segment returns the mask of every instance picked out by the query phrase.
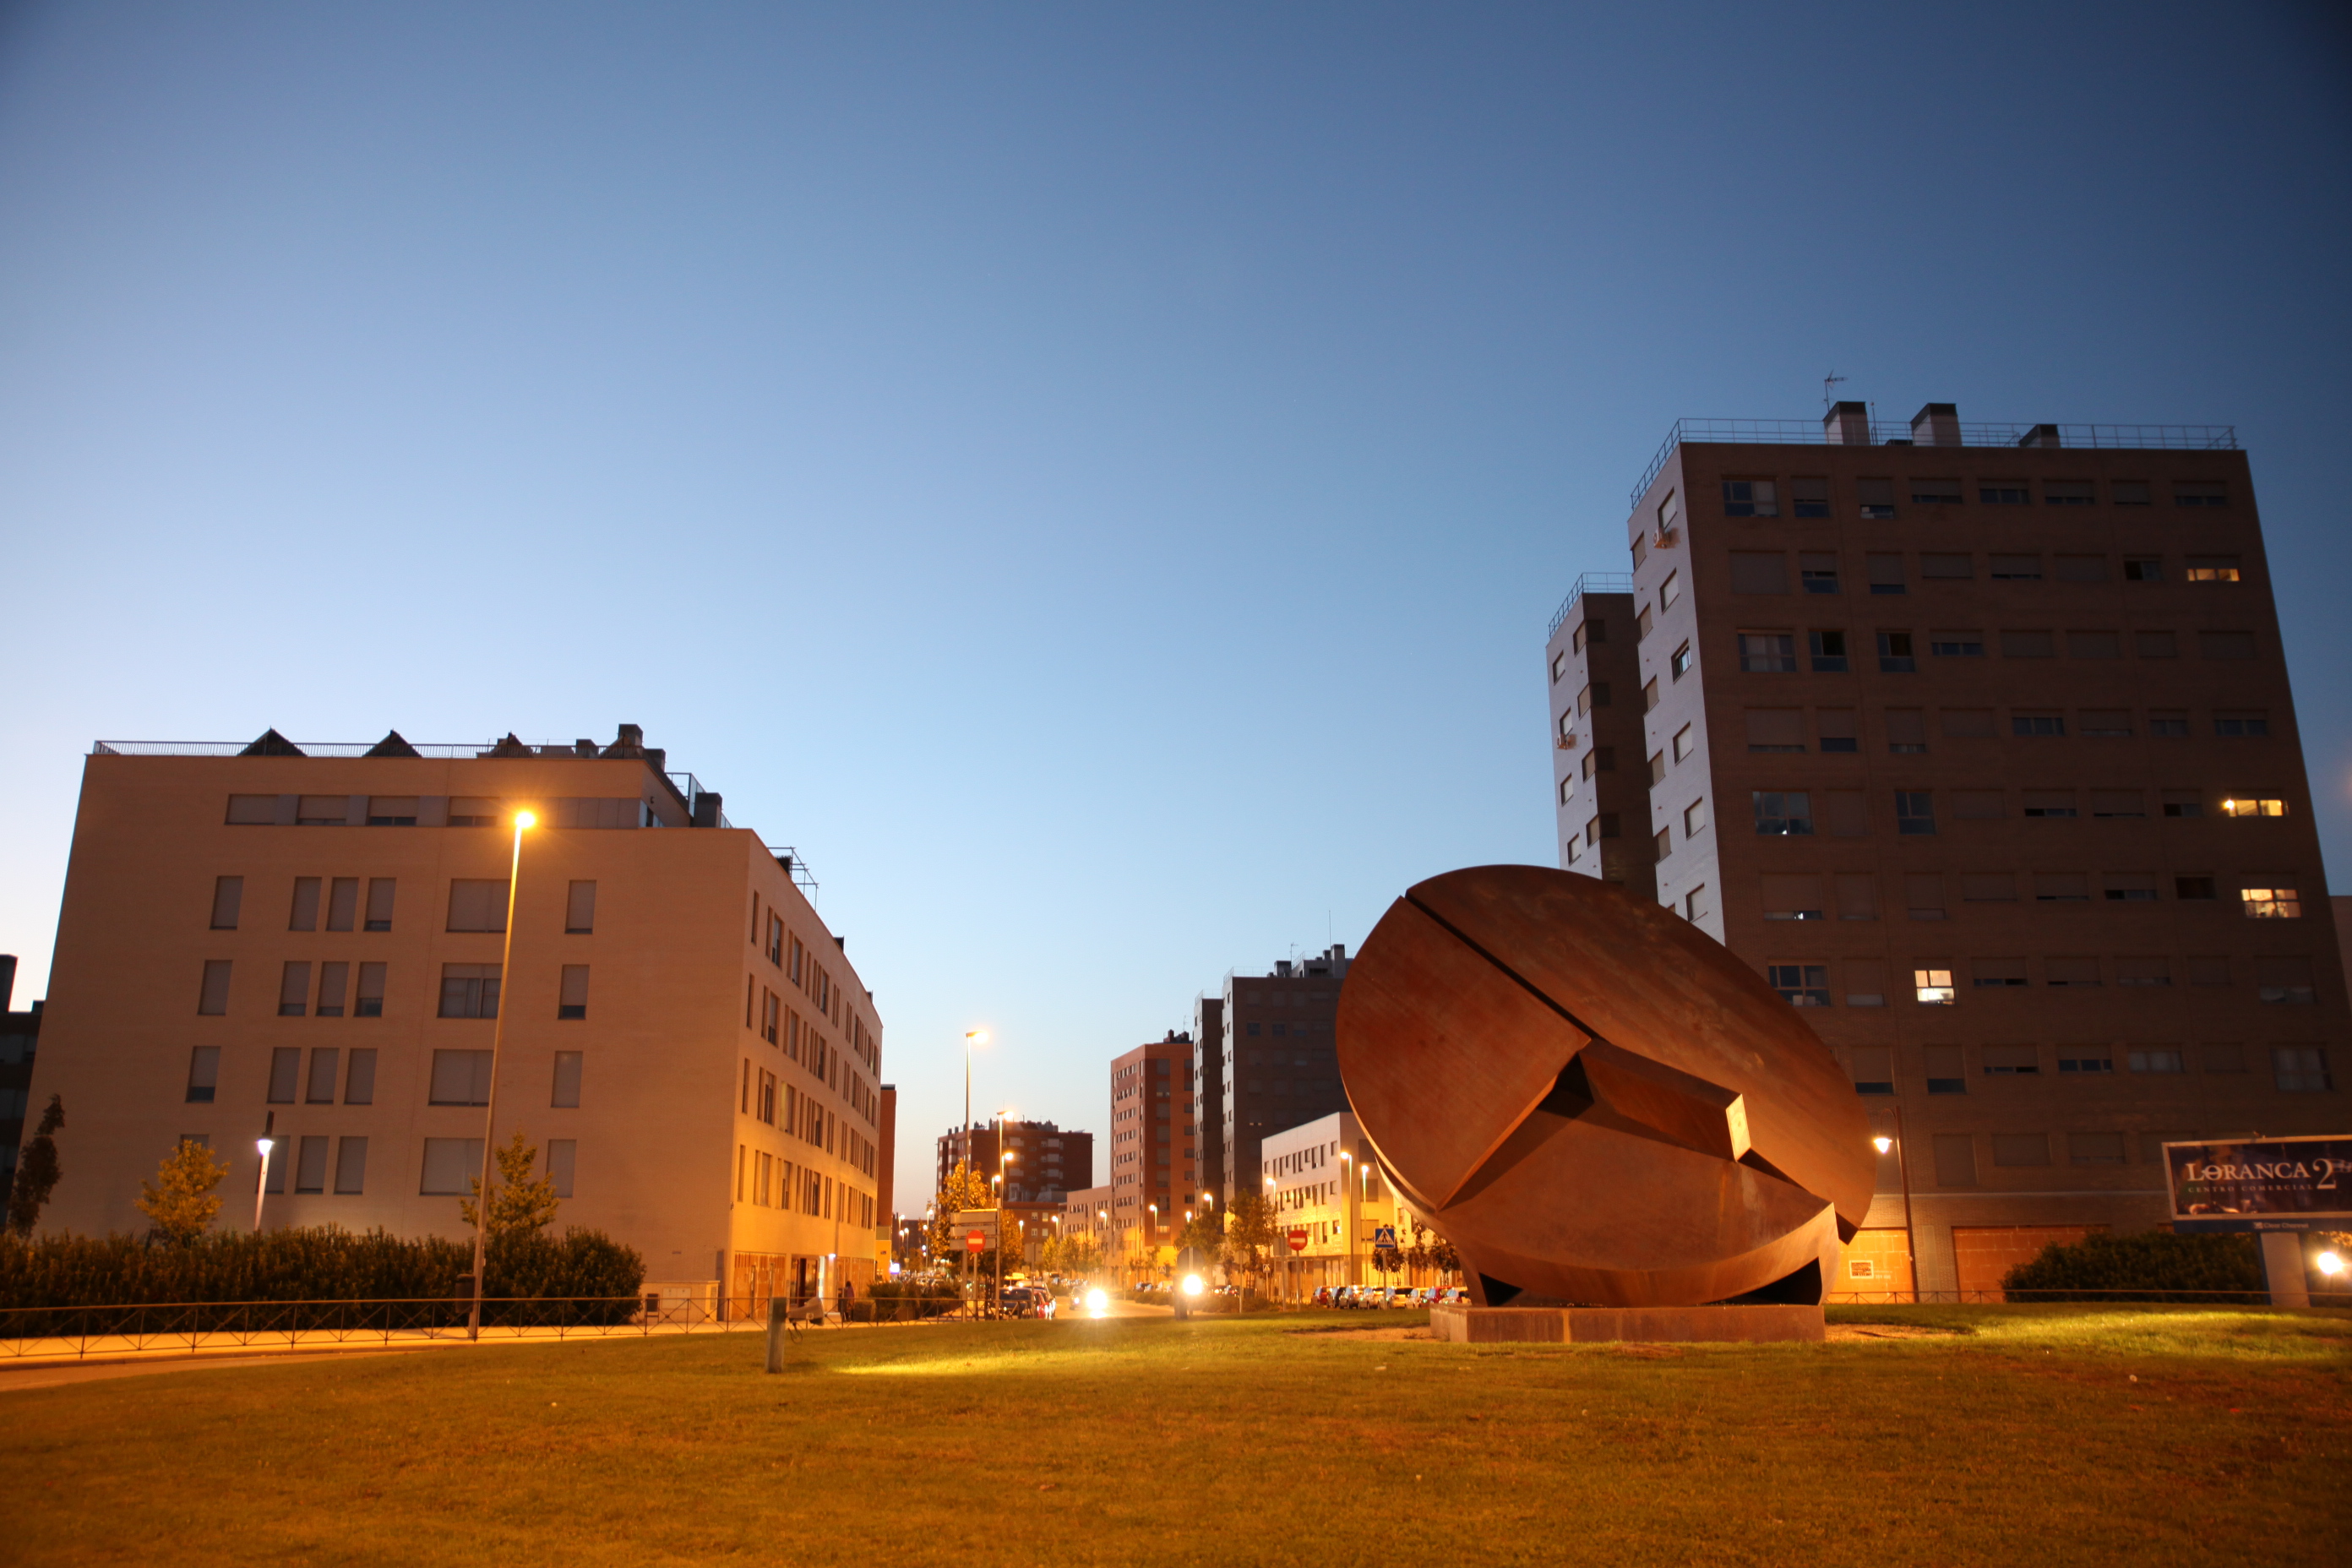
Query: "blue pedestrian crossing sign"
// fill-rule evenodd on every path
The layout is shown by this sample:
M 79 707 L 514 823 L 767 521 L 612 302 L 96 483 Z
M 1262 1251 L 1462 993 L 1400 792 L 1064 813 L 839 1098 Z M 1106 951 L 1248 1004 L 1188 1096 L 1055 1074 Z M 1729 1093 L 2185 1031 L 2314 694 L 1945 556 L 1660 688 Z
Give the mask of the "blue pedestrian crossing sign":
M 1380 1226 L 1375 1227 L 1373 1235 L 1373 1245 L 1375 1248 L 1395 1249 L 1398 1246 L 1396 1231 L 1394 1226 Z

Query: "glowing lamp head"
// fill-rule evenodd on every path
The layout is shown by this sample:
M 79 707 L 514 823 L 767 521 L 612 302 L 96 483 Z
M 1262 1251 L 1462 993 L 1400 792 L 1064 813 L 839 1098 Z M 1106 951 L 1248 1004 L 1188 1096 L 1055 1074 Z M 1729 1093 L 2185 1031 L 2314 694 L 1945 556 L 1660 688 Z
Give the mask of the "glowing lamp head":
M 273 1148 L 273 1140 L 266 1137 L 257 1140 L 257 1152 L 265 1160 L 268 1159 Z
M 1187 1296 L 1197 1297 L 1202 1293 L 1204 1287 L 1202 1277 L 1196 1273 L 1185 1275 L 1182 1283 L 1182 1290 Z
M 534 813 L 529 810 L 520 810 L 515 816 L 515 825 L 520 829 L 529 829 L 536 826 L 538 820 Z
M 2347 1267 L 2343 1258 L 2336 1251 L 2330 1250 L 2320 1253 L 2315 1261 L 2316 1266 L 2323 1276 L 2332 1279 L 2344 1272 Z
M 1872 1142 L 1876 1151 L 1882 1155 L 1887 1153 L 1893 1148 L 1893 1139 L 1885 1135 L 1877 1135 L 1873 1138 Z

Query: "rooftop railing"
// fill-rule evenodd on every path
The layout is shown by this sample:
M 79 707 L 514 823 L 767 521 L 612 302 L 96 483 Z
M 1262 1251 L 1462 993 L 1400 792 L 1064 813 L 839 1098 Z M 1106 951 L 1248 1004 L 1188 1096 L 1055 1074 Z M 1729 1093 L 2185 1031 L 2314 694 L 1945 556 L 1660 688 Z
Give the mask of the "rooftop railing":
M 1984 448 L 2090 448 L 2172 450 L 2234 450 L 2240 447 L 2232 426 L 2137 425 L 1959 424 L 1959 447 Z M 1637 506 L 1678 445 L 1685 443 L 1838 446 L 1820 421 L 1686 418 L 1677 421 L 1630 495 L 1629 506 Z M 1916 444 L 1910 424 L 1870 421 L 1870 446 L 1910 447 Z
M 1589 593 L 1632 593 L 1633 577 L 1629 574 L 1587 572 L 1580 576 L 1550 621 L 1547 634 L 1547 641 L 1555 636 L 1577 601 Z

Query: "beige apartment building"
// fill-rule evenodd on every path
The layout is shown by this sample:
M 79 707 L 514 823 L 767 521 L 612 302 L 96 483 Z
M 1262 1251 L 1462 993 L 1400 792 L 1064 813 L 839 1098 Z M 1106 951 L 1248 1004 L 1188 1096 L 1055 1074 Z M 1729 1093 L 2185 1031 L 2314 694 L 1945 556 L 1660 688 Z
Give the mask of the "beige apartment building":
M 2228 428 L 1961 425 L 1951 405 L 1928 404 L 1906 428 L 1874 426 L 1862 404 L 1837 404 L 1822 424 L 1680 425 L 1632 498 L 1630 591 L 1572 595 L 1546 648 L 1561 865 L 1643 888 L 1750 961 L 1839 1054 L 1889 1142 L 1877 1203 L 1841 1270 L 1844 1291 L 1985 1289 L 2046 1242 L 2164 1222 L 2160 1143 L 2170 1139 L 2343 1131 L 2347 996 L 2249 466 Z M 1602 669 L 1629 632 L 1638 663 Z
M 1402 1274 L 1381 1275 L 1373 1268 L 1373 1249 L 1383 1226 L 1395 1230 L 1403 1247 L 1411 1215 L 1384 1178 L 1377 1158 L 1353 1114 L 1343 1110 L 1265 1136 L 1261 1143 L 1260 1180 L 1273 1205 L 1276 1258 L 1271 1293 L 1287 1300 L 1311 1300 L 1318 1289 L 1349 1284 L 1411 1284 Z
M 143 1231 L 139 1184 L 181 1140 L 202 1141 L 228 1161 L 222 1227 L 262 1224 L 464 1237 L 457 1203 L 481 1162 L 494 1032 L 505 1013 L 491 1141 L 524 1134 L 564 1199 L 557 1224 L 598 1227 L 645 1256 L 650 1291 L 740 1303 L 867 1280 L 887 1254 L 890 1217 L 877 1199 L 891 1159 L 890 1097 L 880 1087 L 881 1023 L 840 939 L 816 914 L 798 858 L 727 823 L 719 801 L 625 725 L 612 744 L 414 747 L 392 733 L 374 746 L 291 744 L 272 731 L 248 746 L 100 743 L 87 759 L 33 1092 L 64 1096 L 63 1177 L 44 1223 L 75 1232 Z M 541 825 L 523 833 L 509 973 L 502 971 L 515 814 L 528 807 Z

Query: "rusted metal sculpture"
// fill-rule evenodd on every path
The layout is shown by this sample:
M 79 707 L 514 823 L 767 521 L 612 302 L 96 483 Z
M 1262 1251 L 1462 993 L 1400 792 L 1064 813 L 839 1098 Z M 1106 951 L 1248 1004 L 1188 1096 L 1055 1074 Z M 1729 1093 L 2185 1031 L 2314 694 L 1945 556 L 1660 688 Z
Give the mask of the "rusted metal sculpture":
M 1336 1023 L 1337 1053 L 1349 1100 L 1389 1179 L 1455 1245 L 1478 1304 L 1691 1305 L 1736 1300 L 1814 1303 L 1871 1201 L 1875 1171 L 1866 1119 L 1847 1077 L 1800 1014 L 1729 952 L 1667 910 L 1591 878 L 1535 867 L 1498 866 L 1456 870 L 1413 886 L 1386 911 L 1346 975 Z

